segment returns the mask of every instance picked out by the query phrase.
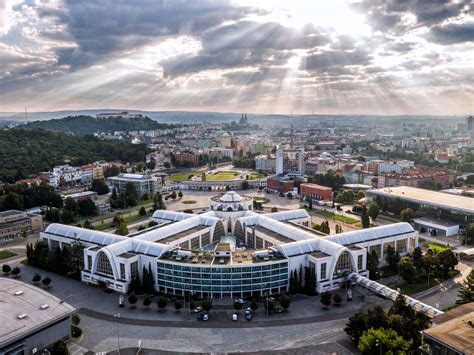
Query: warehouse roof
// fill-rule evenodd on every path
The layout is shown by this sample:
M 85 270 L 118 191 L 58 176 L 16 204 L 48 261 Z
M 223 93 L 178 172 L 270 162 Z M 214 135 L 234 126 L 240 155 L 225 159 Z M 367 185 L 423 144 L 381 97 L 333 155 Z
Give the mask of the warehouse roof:
M 0 297 L 2 301 L 0 303 L 0 321 L 2 325 L 0 328 L 0 348 L 22 338 L 70 315 L 75 311 L 75 308 L 49 293 L 37 287 L 24 283 L 20 281 L 7 278 L 0 278 Z

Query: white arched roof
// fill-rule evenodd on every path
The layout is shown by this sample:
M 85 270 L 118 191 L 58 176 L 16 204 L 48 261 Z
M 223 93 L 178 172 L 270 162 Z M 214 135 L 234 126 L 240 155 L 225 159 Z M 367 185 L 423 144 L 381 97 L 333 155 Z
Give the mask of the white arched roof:
M 54 223 L 49 225 L 44 232 L 44 233 L 66 237 L 71 239 L 75 239 L 80 241 L 103 245 L 107 245 L 119 242 L 128 239 L 126 237 L 104 232 L 87 229 L 78 227 Z
M 191 214 L 180 212 L 171 211 L 163 210 L 156 210 L 153 214 L 151 218 L 153 221 L 153 219 L 160 220 L 166 220 L 174 222 L 179 221 L 193 217 L 193 215 Z
M 299 210 L 293 210 L 277 212 L 265 215 L 266 217 L 274 219 L 279 221 L 283 221 L 295 219 L 301 219 L 310 217 L 306 210 L 302 209 L 297 209 Z
M 323 252 L 329 255 L 335 255 L 339 252 L 345 250 L 349 250 L 345 247 L 330 241 L 324 238 L 317 237 L 313 237 L 312 239 L 301 240 L 276 246 L 274 247 L 278 250 L 284 255 L 288 257 L 297 255 L 306 254 L 314 252 Z
M 361 243 L 369 241 L 386 237 L 393 236 L 402 235 L 415 232 L 413 228 L 410 224 L 405 222 L 404 222 L 376 227 L 343 233 L 329 236 L 324 239 L 340 244 L 344 245 Z
M 230 203 L 239 202 L 243 200 L 243 198 L 238 194 L 234 191 L 229 191 L 219 198 L 219 199 L 221 202 Z

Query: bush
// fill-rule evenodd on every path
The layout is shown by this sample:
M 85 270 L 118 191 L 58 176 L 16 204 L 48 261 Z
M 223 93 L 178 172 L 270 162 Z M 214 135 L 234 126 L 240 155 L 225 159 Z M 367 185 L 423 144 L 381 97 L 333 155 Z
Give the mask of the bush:
M 327 291 L 323 292 L 322 292 L 320 296 L 320 301 L 322 305 L 323 305 L 326 310 L 328 306 L 330 306 L 332 298 L 332 296 L 331 292 Z
M 60 340 L 52 345 L 49 349 L 50 354 L 53 355 L 69 355 L 70 353 L 65 342 L 62 340 Z
M 50 285 L 52 281 L 51 278 L 47 277 L 46 277 L 42 280 L 42 284 L 46 287 L 49 288 Z
M 250 307 L 253 311 L 256 311 L 258 308 L 259 307 L 257 302 L 255 298 L 253 298 L 251 302 Z
M 9 274 L 11 272 L 11 268 L 8 264 L 4 264 L 2 267 L 2 270 L 4 274 Z
M 151 305 L 151 299 L 149 297 L 145 297 L 143 300 L 143 306 L 148 307 Z
M 139 213 L 141 216 L 145 216 L 146 215 L 146 211 L 144 207 L 142 206 L 139 211 Z
M 280 297 L 279 302 L 281 307 L 286 310 L 290 307 L 291 300 L 289 296 L 285 294 L 284 294 Z
M 14 277 L 15 275 L 15 277 L 19 275 L 21 271 L 22 270 L 18 267 L 14 267 L 11 272 Z
M 202 302 L 202 308 L 207 312 L 209 312 L 212 308 L 212 301 L 207 299 Z
M 138 299 L 137 298 L 135 294 L 135 293 L 132 292 L 128 297 L 128 302 L 133 306 L 135 305 Z
M 342 298 L 340 294 L 336 293 L 333 296 L 333 301 L 335 306 L 339 306 L 341 304 L 342 300 Z
M 158 297 L 157 301 L 157 305 L 160 310 L 166 308 L 167 304 L 167 301 L 165 297 L 161 296 L 159 297 Z
M 236 311 L 237 309 L 237 311 L 242 309 L 242 304 L 238 302 L 234 302 L 233 307 Z
M 39 283 L 41 280 L 41 275 L 37 273 L 35 273 L 32 279 L 32 282 L 37 283 Z
M 71 325 L 71 336 L 75 338 L 79 338 L 82 334 L 82 329 L 79 327 L 75 325 Z
M 80 316 L 76 313 L 71 316 L 71 323 L 76 326 L 78 326 L 80 324 L 81 320 Z
M 180 310 L 183 306 L 181 302 L 180 301 L 176 301 L 174 305 L 174 307 L 176 311 L 180 311 Z

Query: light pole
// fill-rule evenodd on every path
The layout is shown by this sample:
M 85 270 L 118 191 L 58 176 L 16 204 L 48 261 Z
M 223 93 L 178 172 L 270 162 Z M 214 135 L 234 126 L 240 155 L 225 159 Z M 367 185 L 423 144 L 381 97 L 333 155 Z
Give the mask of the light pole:
M 379 350 L 380 355 L 382 355 L 382 345 L 380 341 L 381 340 L 376 339 L 375 344 L 377 348 L 378 346 Z
M 119 355 L 120 353 L 120 342 L 119 337 L 120 339 L 119 330 L 119 324 L 118 319 L 117 320 L 117 351 Z M 114 318 L 119 318 L 120 318 L 120 313 L 116 313 L 118 314 L 114 314 Z

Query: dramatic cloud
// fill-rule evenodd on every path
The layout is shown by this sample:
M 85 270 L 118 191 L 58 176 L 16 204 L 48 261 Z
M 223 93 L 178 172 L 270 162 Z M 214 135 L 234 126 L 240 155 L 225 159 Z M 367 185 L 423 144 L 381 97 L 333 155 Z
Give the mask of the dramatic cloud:
M 316 1 L 286 2 L 239 0 L 117 0 L 113 1 L 89 0 L 0 0 L 0 111 L 21 111 L 26 105 L 31 110 L 53 110 L 104 107 L 157 110 L 209 110 L 262 112 L 329 113 L 463 114 L 471 112 L 474 99 L 470 80 L 474 75 L 474 31 L 473 6 L 469 0 L 371 0 L 340 2 L 322 2 Z

